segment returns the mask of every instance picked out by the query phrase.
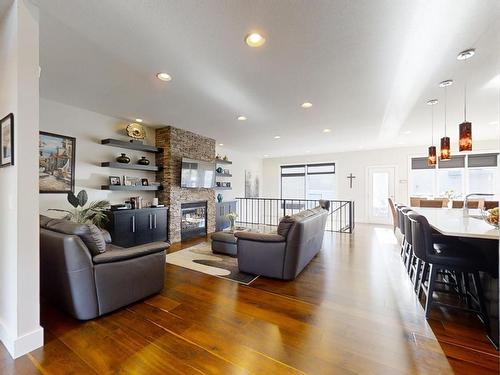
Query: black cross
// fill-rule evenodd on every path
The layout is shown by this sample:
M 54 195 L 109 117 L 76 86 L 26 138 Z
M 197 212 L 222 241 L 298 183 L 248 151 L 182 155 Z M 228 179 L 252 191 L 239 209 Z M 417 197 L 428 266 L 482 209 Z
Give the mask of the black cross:
M 352 183 L 354 178 L 356 178 L 351 172 L 349 176 L 346 177 L 349 179 L 350 179 L 350 187 L 352 190 Z

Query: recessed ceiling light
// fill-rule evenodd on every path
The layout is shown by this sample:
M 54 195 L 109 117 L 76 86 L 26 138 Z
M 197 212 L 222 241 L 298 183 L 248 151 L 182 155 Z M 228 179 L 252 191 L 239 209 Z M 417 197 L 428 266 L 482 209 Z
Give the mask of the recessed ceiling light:
M 240 121 L 246 121 L 247 119 L 247 117 L 243 116 L 238 116 L 237 120 L 238 119 Z
M 246 44 L 251 47 L 259 47 L 263 45 L 266 41 L 266 40 L 261 34 L 257 33 L 252 33 L 248 35 L 247 35 L 245 39 Z
M 224 144 L 223 143 L 219 143 L 219 146 L 224 146 Z
M 306 153 L 311 153 L 311 151 L 309 150 L 307 150 Z
M 157 78 L 163 81 L 165 81 L 167 82 L 172 80 L 172 78 L 168 73 L 160 72 L 161 73 L 157 73 L 156 76 Z
M 493 121 L 489 122 L 489 125 L 497 125 L 500 123 L 497 121 Z
M 308 102 L 305 102 L 301 104 L 301 107 L 307 109 L 312 107 L 312 103 Z
M 266 155 L 264 155 L 262 156 L 266 158 L 270 156 L 268 154 L 264 154 Z
M 407 135 L 412 133 L 410 132 L 412 131 L 408 130 L 404 132 L 404 134 L 408 134 Z
M 274 139 L 278 139 L 282 138 L 278 135 L 274 136 Z
M 427 101 L 426 104 L 431 105 L 436 105 L 438 103 L 438 99 L 431 99 Z
M 137 118 L 136 117 L 135 122 L 140 123 L 144 122 L 143 121 L 143 119 Z
M 460 60 L 466 60 L 470 58 L 475 55 L 475 49 L 471 48 L 463 51 L 458 54 L 457 59 Z
M 323 133 L 330 133 L 331 131 L 331 129 L 325 128 L 324 130 L 323 128 Z
M 453 80 L 449 79 L 450 80 L 445 80 L 439 83 L 439 87 L 444 87 L 451 86 L 453 84 Z

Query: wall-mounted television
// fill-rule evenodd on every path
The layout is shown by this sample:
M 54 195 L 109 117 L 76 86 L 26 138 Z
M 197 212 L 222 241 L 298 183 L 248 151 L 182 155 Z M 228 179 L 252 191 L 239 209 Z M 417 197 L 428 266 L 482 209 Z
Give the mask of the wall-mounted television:
M 186 158 L 182 158 L 181 179 L 181 187 L 188 188 L 213 188 L 215 185 L 215 164 L 210 162 L 203 161 Z

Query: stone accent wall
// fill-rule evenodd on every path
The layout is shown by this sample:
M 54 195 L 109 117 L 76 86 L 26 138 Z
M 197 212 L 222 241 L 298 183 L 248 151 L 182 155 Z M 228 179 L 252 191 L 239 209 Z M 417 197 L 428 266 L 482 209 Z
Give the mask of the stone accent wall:
M 207 231 L 210 233 L 215 231 L 215 196 L 214 189 L 189 189 L 180 187 L 181 171 L 181 162 L 183 157 L 207 161 L 214 161 L 215 157 L 215 140 L 184 130 L 169 126 L 156 130 L 156 146 L 163 148 L 163 153 L 157 154 L 156 159 L 156 164 L 164 169 L 157 173 L 157 181 L 161 182 L 163 187 L 157 194 L 160 204 L 164 204 L 170 206 L 169 215 L 169 239 L 171 243 L 178 242 L 181 240 L 181 204 L 198 201 L 207 201 Z

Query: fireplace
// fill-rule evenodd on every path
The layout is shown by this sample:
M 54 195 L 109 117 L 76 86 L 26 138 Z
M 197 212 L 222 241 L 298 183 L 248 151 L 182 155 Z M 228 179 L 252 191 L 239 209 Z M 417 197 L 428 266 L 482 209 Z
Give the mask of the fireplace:
M 181 203 L 181 240 L 186 240 L 192 238 L 203 236 L 207 235 L 207 201 L 198 202 Z

